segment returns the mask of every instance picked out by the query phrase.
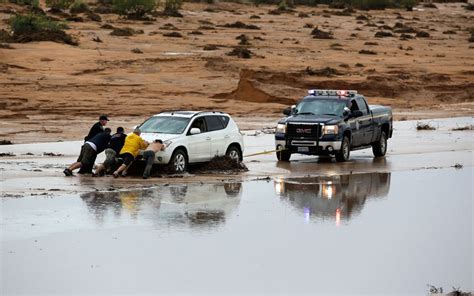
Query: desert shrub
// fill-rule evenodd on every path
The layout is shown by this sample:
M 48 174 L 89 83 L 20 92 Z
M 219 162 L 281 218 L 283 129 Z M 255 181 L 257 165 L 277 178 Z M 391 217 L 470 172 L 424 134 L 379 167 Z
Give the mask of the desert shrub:
M 76 0 L 70 7 L 70 12 L 73 13 L 82 13 L 88 11 L 89 11 L 89 9 L 88 4 L 81 0 Z
M 75 0 L 46 0 L 46 6 L 53 9 L 58 10 L 63 10 L 69 8 L 74 1 Z
M 156 8 L 156 4 L 155 0 L 113 0 L 113 5 L 116 12 L 122 15 L 136 16 L 140 17 L 152 12 Z
M 351 0 L 350 3 L 353 7 L 364 10 L 382 10 L 386 8 L 391 6 L 392 4 L 390 0 Z
M 66 28 L 66 24 L 52 20 L 44 16 L 38 15 L 30 14 L 28 15 L 16 15 L 11 17 L 9 21 L 11 28 L 15 35 L 19 35 L 24 34 L 36 32 L 46 31 L 55 32 L 61 31 Z
M 182 16 L 179 12 L 180 7 L 181 8 L 183 1 L 184 0 L 165 0 L 163 13 L 166 15 L 171 16 L 175 16 L 180 17 Z
M 39 0 L 9 0 L 8 2 L 15 4 L 21 5 L 25 5 L 35 7 L 39 7 Z M 0 2 L 1 4 L 1 0 Z
M 411 10 L 417 5 L 418 5 L 419 0 L 400 0 L 400 6 L 406 8 L 407 10 Z

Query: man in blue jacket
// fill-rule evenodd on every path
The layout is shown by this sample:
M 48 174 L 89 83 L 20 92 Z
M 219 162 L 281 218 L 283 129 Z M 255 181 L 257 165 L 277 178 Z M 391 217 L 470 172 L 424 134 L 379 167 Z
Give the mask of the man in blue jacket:
M 78 174 L 83 174 L 92 173 L 92 169 L 96 159 L 97 155 L 104 151 L 108 146 L 109 142 L 111 138 L 111 129 L 105 127 L 104 132 L 98 134 L 89 140 L 84 143 L 77 161 L 64 170 L 63 173 L 67 176 L 73 176 L 73 170 L 80 168 Z

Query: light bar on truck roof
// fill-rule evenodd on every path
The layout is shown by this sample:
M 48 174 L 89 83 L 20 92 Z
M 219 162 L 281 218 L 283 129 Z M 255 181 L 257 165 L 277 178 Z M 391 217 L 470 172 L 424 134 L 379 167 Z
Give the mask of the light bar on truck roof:
M 349 96 L 353 96 L 357 94 L 357 91 L 353 90 L 337 90 L 319 89 L 312 89 L 307 91 L 310 96 L 342 96 L 346 97 Z

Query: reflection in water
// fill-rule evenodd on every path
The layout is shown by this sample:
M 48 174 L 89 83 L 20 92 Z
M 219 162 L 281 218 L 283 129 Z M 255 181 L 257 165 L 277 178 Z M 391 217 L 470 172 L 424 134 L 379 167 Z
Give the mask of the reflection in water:
M 312 218 L 335 219 L 336 226 L 340 224 L 341 220 L 349 220 L 351 217 L 360 213 L 364 205 L 367 198 L 379 198 L 388 195 L 390 184 L 390 173 L 367 173 L 365 174 L 358 174 L 314 177 L 298 178 L 288 178 L 275 181 L 275 190 L 282 200 L 286 200 L 293 206 L 303 213 L 305 221 L 309 222 Z
M 123 191 L 93 192 L 85 193 L 80 196 L 94 216 L 98 224 L 103 224 L 108 218 L 110 211 L 116 219 L 123 219 L 125 214 L 135 220 L 146 219 L 153 220 L 157 227 L 165 225 L 169 227 L 186 225 L 190 227 L 206 227 L 219 225 L 226 221 L 226 217 L 239 206 L 242 183 L 226 183 L 225 184 L 179 185 L 159 186 L 155 188 L 141 189 Z

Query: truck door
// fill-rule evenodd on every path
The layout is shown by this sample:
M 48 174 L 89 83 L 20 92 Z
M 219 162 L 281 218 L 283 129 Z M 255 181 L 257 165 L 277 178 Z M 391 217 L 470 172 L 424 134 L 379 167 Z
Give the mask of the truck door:
M 364 140 L 363 139 L 364 135 L 362 126 L 360 123 L 361 119 L 363 119 L 365 115 L 356 118 L 352 118 L 348 121 L 350 124 L 352 132 L 352 138 L 351 147 L 355 147 L 363 145 Z M 360 109 L 355 99 L 351 100 L 350 108 L 351 112 L 355 111 L 360 110 Z
M 373 134 L 374 130 L 374 126 L 373 128 L 374 123 L 372 115 L 364 98 L 360 97 L 358 97 L 354 100 L 356 100 L 358 106 L 362 112 L 363 116 L 359 118 L 359 125 L 360 129 L 362 129 L 363 136 L 361 145 L 366 145 L 371 143 L 372 141 Z

